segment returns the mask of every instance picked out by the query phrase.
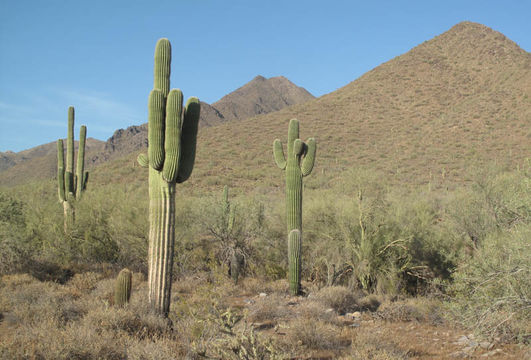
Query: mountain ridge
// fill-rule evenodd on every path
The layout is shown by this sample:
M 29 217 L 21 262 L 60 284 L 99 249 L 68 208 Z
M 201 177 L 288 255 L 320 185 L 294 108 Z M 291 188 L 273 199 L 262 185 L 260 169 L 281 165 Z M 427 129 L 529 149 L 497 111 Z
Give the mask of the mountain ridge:
M 315 98 L 308 91 L 294 84 L 286 78 L 281 76 L 267 79 L 259 75 L 246 84 L 221 98 L 215 104 L 226 109 L 232 108 L 237 110 L 227 118 L 217 108 L 201 101 L 200 127 L 216 126 L 222 123 L 269 112 L 297 103 Z M 47 177 L 54 176 L 55 172 L 54 160 L 56 156 L 56 148 L 55 143 L 47 143 L 17 153 L 11 152 L 0 153 L 0 184 L 12 184 L 24 182 L 24 176 L 37 166 L 40 175 Z M 93 142 L 99 141 L 101 146 L 92 146 L 86 149 L 86 163 L 89 167 L 123 156 L 132 152 L 138 152 L 143 148 L 147 147 L 147 123 L 139 125 L 133 125 L 126 128 L 116 130 L 110 138 L 104 142 L 93 138 Z M 16 174 L 5 174 L 10 168 L 14 168 L 12 172 Z

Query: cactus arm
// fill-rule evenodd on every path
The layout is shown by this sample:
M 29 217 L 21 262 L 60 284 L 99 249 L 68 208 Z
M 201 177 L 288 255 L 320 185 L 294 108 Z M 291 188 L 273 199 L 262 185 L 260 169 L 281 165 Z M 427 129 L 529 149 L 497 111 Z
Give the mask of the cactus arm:
M 165 97 L 167 97 L 170 89 L 170 82 L 171 60 L 171 45 L 168 39 L 164 38 L 158 40 L 155 51 L 154 60 L 154 89 L 159 89 Z
M 165 103 L 165 99 L 161 90 L 155 89 L 150 92 L 148 106 L 148 149 L 149 163 L 152 168 L 156 170 L 162 169 L 164 162 L 164 135 L 165 131 L 164 127 Z
M 273 152 L 276 165 L 283 171 L 286 167 L 286 159 L 283 150 L 282 144 L 280 140 L 276 139 L 273 144 Z
M 163 179 L 169 182 L 175 182 L 177 176 L 180 157 L 181 143 L 182 113 L 182 108 L 183 96 L 181 90 L 174 89 L 169 92 L 167 101 L 166 112 L 165 141 L 164 147 L 165 153 L 165 158 L 162 173 Z
M 301 261 L 301 233 L 299 229 L 294 229 L 289 233 L 288 240 L 289 271 L 289 283 L 290 291 L 291 295 L 295 296 L 300 294 Z
M 83 179 L 83 190 L 85 190 L 86 189 L 89 177 L 89 172 L 87 171 L 85 171 Z
M 58 193 L 59 201 L 61 202 L 65 201 L 65 179 L 64 156 L 64 150 L 63 139 L 58 139 L 57 142 L 57 156 L 58 160 L 57 173 L 58 189 Z
M 188 99 L 185 107 L 183 124 L 181 134 L 181 155 L 179 161 L 179 169 L 176 181 L 179 183 L 186 181 L 190 176 L 193 170 L 195 159 L 198 128 L 198 124 L 200 115 L 200 103 L 199 99 L 195 97 L 192 97 Z
M 73 176 L 74 174 L 73 170 L 74 162 L 74 118 L 75 116 L 74 107 L 70 106 L 68 110 L 68 127 L 67 136 L 66 157 L 65 180 L 65 197 L 67 200 L 70 194 L 74 194 L 74 180 Z
M 148 167 L 149 163 L 148 157 L 146 154 L 142 153 L 138 155 L 137 160 L 137 161 L 141 167 L 145 168 Z
M 80 134 L 77 160 L 76 169 L 76 197 L 77 199 L 81 198 L 81 194 L 85 187 L 84 180 L 85 182 L 84 175 L 84 163 L 85 155 L 86 135 L 87 131 L 86 126 L 82 125 L 80 129 Z
M 301 156 L 303 153 L 305 149 L 305 145 L 303 141 L 299 139 L 294 140 L 293 153 L 296 156 Z
M 314 166 L 316 150 L 316 143 L 314 138 L 311 138 L 307 140 L 307 144 L 306 153 L 302 161 L 301 166 L 302 175 L 305 176 L 309 175 L 312 171 Z

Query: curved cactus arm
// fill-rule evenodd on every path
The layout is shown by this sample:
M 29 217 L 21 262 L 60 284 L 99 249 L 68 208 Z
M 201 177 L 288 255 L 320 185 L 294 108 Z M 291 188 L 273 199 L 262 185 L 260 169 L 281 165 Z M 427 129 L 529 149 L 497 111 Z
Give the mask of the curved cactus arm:
M 149 163 L 149 160 L 147 155 L 143 153 L 142 153 L 138 155 L 137 160 L 137 161 L 141 167 L 145 168 L 148 167 Z
M 187 100 L 184 112 L 184 120 L 182 125 L 181 138 L 181 153 L 179 161 L 179 165 L 178 174 L 176 179 L 177 183 L 181 183 L 187 180 L 190 176 L 193 170 L 195 159 L 198 128 L 200 113 L 200 100 L 196 97 L 192 97 Z
M 166 112 L 165 137 L 165 142 L 164 146 L 165 150 L 165 158 L 162 173 L 163 179 L 169 182 L 174 182 L 177 177 L 180 157 L 181 143 L 182 115 L 182 108 L 183 96 L 181 90 L 174 89 L 170 91 L 167 99 Z
M 58 197 L 61 202 L 65 201 L 65 185 L 64 150 L 63 139 L 57 139 L 57 153 L 58 163 L 57 170 L 58 192 Z
M 84 180 L 84 167 L 85 151 L 87 128 L 83 125 L 80 129 L 80 134 L 77 160 L 76 169 L 76 198 L 81 198 L 81 194 L 85 187 Z
M 273 152 L 275 161 L 278 167 L 283 171 L 286 167 L 286 159 L 283 150 L 282 144 L 280 140 L 276 139 L 273 144 Z
M 294 142 L 293 149 L 293 153 L 296 157 L 297 156 L 303 155 L 303 153 L 305 149 L 305 145 L 303 141 L 299 139 L 296 139 Z
M 156 170 L 161 170 L 164 163 L 164 142 L 165 126 L 164 122 L 165 112 L 165 98 L 162 91 L 154 88 L 149 95 L 148 108 L 148 151 L 149 163 L 152 168 Z
M 154 59 L 154 89 L 159 89 L 165 97 L 168 95 L 170 88 L 171 57 L 171 44 L 167 38 L 162 38 L 158 40 L 156 45 Z
M 81 190 L 85 190 L 86 189 L 89 177 L 89 172 L 87 171 L 85 171 L 83 179 L 83 189 Z
M 75 114 L 74 107 L 70 106 L 68 110 L 68 127 L 67 136 L 66 157 L 65 180 L 65 194 L 66 198 L 75 193 L 74 190 L 75 183 L 74 182 L 74 122 Z
M 306 153 L 302 161 L 301 166 L 302 175 L 305 176 L 309 175 L 312 171 L 314 164 L 315 160 L 316 148 L 316 142 L 314 138 L 307 139 Z

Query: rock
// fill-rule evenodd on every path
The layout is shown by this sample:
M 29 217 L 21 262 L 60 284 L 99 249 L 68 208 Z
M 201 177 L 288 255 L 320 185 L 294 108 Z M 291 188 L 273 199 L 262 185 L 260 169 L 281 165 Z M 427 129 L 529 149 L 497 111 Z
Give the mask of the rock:
M 463 335 L 461 336 L 460 336 L 454 344 L 459 345 L 467 345 L 469 342 L 469 340 L 467 336 Z
M 263 292 L 259 294 L 259 297 L 263 298 L 267 296 L 267 295 L 268 294 Z
M 246 304 L 254 304 L 255 302 L 254 300 L 250 299 L 246 299 L 242 301 Z
M 334 309 L 333 308 L 329 308 L 325 310 L 325 313 L 328 313 L 326 314 L 334 312 Z
M 496 349 L 494 350 L 493 350 L 489 352 L 483 354 L 479 357 L 487 358 L 486 357 L 494 356 L 498 354 L 501 354 L 502 352 L 502 350 L 500 349 Z
M 480 341 L 479 345 L 482 349 L 486 349 L 488 350 L 492 349 L 493 345 L 492 343 L 485 341 L 481 342 Z
M 354 327 L 355 328 L 360 327 L 360 324 L 358 323 L 352 323 L 352 324 L 348 326 L 350 327 Z
M 474 333 L 473 335 L 472 333 L 467 336 L 469 339 L 475 339 Z
M 355 311 L 357 312 L 348 313 L 345 315 L 346 317 L 355 318 L 359 318 L 361 317 L 361 313 L 359 311 Z
M 252 325 L 255 330 L 264 330 L 269 329 L 275 327 L 275 323 L 272 321 L 263 321 L 265 322 L 257 323 L 253 323 L 253 325 Z
M 451 354 L 450 353 L 450 357 L 455 358 L 467 358 L 469 356 L 466 352 L 462 351 L 457 351 Z

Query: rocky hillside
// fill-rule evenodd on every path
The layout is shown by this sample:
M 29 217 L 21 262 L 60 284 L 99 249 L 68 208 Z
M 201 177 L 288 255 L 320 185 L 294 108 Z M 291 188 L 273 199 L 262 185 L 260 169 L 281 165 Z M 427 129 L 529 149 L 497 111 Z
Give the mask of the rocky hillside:
M 261 76 L 257 76 L 253 80 L 231 93 L 227 95 L 212 105 L 201 101 L 201 109 L 200 126 L 205 127 L 217 125 L 229 121 L 242 119 L 279 110 L 287 106 L 304 102 L 314 98 L 309 92 L 302 88 L 297 86 L 284 77 L 280 76 L 267 79 Z M 56 152 L 55 143 L 41 145 L 18 153 L 8 152 L 0 153 L 0 185 L 14 185 L 35 178 L 46 178 L 53 177 L 55 173 L 55 162 Z M 98 140 L 91 139 L 87 149 L 86 161 L 89 167 L 138 151 L 147 146 L 147 124 L 130 126 L 126 129 L 119 129 L 104 143 Z M 37 165 L 40 171 L 36 174 L 32 170 Z

